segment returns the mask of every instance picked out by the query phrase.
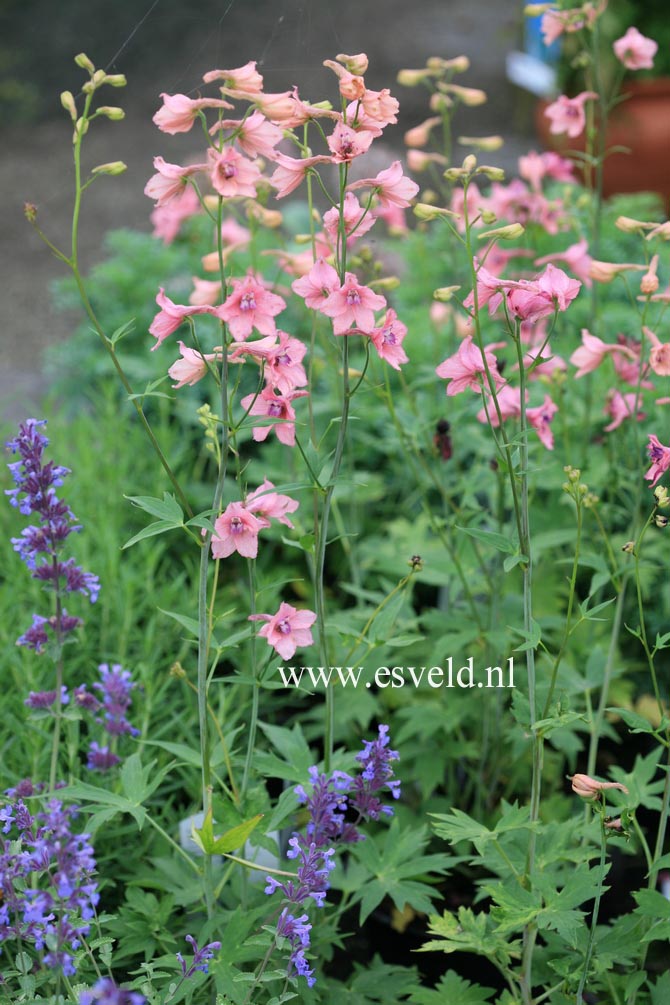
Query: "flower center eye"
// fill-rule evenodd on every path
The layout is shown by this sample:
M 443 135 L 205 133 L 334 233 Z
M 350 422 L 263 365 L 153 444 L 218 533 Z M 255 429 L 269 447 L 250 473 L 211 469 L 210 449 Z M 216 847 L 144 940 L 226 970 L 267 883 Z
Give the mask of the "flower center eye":
M 385 344 L 395 345 L 397 343 L 397 339 L 395 334 L 392 328 L 385 328 L 382 332 L 382 337 Z
M 287 366 L 291 364 L 291 358 L 287 353 L 283 353 L 277 357 L 276 360 L 277 365 Z
M 346 295 L 346 299 L 347 305 L 351 306 L 355 306 L 360 305 L 361 301 L 360 295 L 357 290 L 349 290 Z
M 283 620 L 277 625 L 278 629 L 282 634 L 287 635 L 291 633 L 291 628 L 290 624 L 287 620 Z
M 240 309 L 243 311 L 255 310 L 257 306 L 254 295 L 253 293 L 246 293 L 241 296 L 240 302 Z
M 268 408 L 268 415 L 274 417 L 280 417 L 282 413 L 282 405 L 278 402 L 272 402 Z
M 236 534 L 241 533 L 244 529 L 244 525 L 242 521 L 239 517 L 232 517 L 230 524 L 231 533 Z

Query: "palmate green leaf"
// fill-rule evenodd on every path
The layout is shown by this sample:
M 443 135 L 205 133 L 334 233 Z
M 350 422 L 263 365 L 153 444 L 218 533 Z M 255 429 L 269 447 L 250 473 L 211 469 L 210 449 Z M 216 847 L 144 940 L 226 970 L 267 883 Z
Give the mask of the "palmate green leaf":
M 652 1005 L 666 1005 L 670 1000 L 670 972 L 666 971 L 658 980 L 654 985 L 650 985 L 651 993 L 651 1001 Z
M 429 913 L 433 908 L 433 900 L 442 895 L 419 879 L 426 873 L 444 873 L 447 869 L 447 858 L 440 855 L 422 855 L 421 851 L 427 841 L 426 828 L 407 828 L 401 832 L 397 817 L 383 836 L 383 848 L 372 836 L 352 847 L 352 854 L 367 870 L 371 878 L 353 893 L 353 902 L 360 902 L 360 917 L 362 925 L 372 911 L 389 895 L 400 912 L 407 905 L 422 913 Z
M 492 996 L 496 993 L 495 989 L 488 988 L 472 984 L 452 970 L 448 970 L 442 977 L 434 989 L 421 989 L 411 994 L 410 999 L 411 1005 L 465 1005 L 487 1005 Z
M 616 766 L 611 767 L 610 772 L 614 780 L 625 785 L 629 794 L 620 798 L 619 802 L 625 801 L 625 805 L 631 809 L 641 805 L 648 809 L 655 810 L 661 810 L 661 800 L 658 795 L 663 789 L 665 783 L 663 779 L 655 780 L 662 754 L 657 750 L 652 750 L 647 756 L 637 755 L 632 771 L 626 772 Z
M 630 732 L 635 733 L 647 733 L 654 734 L 656 731 L 654 726 L 646 718 L 631 710 L 623 708 L 613 707 L 608 707 L 605 711 L 618 715 L 625 723 L 628 727 Z
M 491 919 L 496 925 L 495 932 L 502 935 L 507 935 L 512 932 L 522 931 L 525 926 L 535 921 L 542 909 L 542 901 L 540 895 L 535 891 L 525 889 L 517 883 L 513 886 L 510 882 L 506 883 L 485 884 L 481 887 L 490 895 L 494 903 L 490 910 Z
M 456 915 L 446 911 L 442 916 L 432 915 L 429 920 L 429 933 L 438 937 L 420 947 L 419 951 L 440 951 L 448 954 L 455 952 L 471 952 L 497 961 L 499 965 L 508 966 L 513 954 L 518 957 L 520 944 L 518 940 L 513 941 L 494 932 L 487 914 L 483 912 L 476 914 L 469 908 L 461 907 Z

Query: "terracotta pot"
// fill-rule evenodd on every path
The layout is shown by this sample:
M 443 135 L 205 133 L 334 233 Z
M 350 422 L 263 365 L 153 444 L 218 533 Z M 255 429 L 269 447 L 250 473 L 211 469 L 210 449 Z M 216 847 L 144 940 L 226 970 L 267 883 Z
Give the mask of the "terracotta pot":
M 623 88 L 627 98 L 614 109 L 608 125 L 606 141 L 608 147 L 621 146 L 629 149 L 631 153 L 614 153 L 607 158 L 604 169 L 604 193 L 607 197 L 611 194 L 644 191 L 655 191 L 663 197 L 667 206 L 670 195 L 670 77 L 630 83 Z M 545 146 L 560 153 L 570 150 L 584 150 L 584 137 L 571 139 L 564 135 L 556 136 L 549 132 L 550 123 L 544 113 L 549 102 L 543 101 L 536 106 L 535 123 L 538 136 Z

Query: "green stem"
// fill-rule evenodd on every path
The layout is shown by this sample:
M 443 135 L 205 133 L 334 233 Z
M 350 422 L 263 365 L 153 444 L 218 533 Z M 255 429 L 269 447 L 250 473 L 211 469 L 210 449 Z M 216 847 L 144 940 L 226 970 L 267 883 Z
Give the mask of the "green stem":
M 591 924 L 582 973 L 576 997 L 576 1001 L 577 1005 L 581 1005 L 583 999 L 582 995 L 588 975 L 588 971 L 593 948 L 600 904 L 603 891 L 603 885 L 605 868 L 606 850 L 606 834 L 602 819 L 600 820 L 601 831 L 601 846 L 599 866 L 600 873 L 597 892 L 593 907 Z

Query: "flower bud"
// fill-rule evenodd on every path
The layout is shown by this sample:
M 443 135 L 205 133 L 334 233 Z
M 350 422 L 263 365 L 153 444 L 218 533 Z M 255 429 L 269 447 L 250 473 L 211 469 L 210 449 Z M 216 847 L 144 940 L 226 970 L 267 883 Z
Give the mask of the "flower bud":
M 95 66 L 86 54 L 82 52 L 75 56 L 74 60 L 75 64 L 81 68 L 86 69 L 89 73 L 93 74 L 95 71 Z
M 487 95 L 483 90 L 465 87 L 460 85 L 440 83 L 440 90 L 445 94 L 450 94 L 461 101 L 465 105 L 469 107 L 475 107 L 486 103 L 487 99 Z
M 261 225 L 271 229 L 275 229 L 281 225 L 283 220 L 283 214 L 278 210 L 271 210 L 264 207 L 255 200 L 247 200 L 246 207 L 247 216 L 260 222 Z
M 73 142 L 76 142 L 77 138 L 86 134 L 88 130 L 89 126 L 89 120 L 84 118 L 85 117 L 80 117 L 75 124 L 73 136 Z
M 438 153 L 430 153 L 414 149 L 410 149 L 407 153 L 407 163 L 410 170 L 418 172 L 425 170 L 429 164 L 434 163 L 442 165 L 447 163 L 446 158 L 442 155 Z
M 431 95 L 429 102 L 429 106 L 432 111 L 443 113 L 453 108 L 454 104 L 453 100 L 447 95 L 437 92 L 436 92 Z
M 433 291 L 433 299 L 438 302 L 443 303 L 449 302 L 453 297 L 454 293 L 460 289 L 460 286 L 450 286 L 439 288 Z
M 610 789 L 616 789 L 628 794 L 628 790 L 623 784 L 615 782 L 603 782 L 583 774 L 577 774 L 571 777 L 573 791 L 581 797 L 588 800 L 592 800 L 599 796 L 602 791 Z
M 418 70 L 408 69 L 401 69 L 397 75 L 397 82 L 402 86 L 409 87 L 413 87 L 417 86 L 427 79 L 435 75 L 435 74 L 425 69 Z
M 458 143 L 463 146 L 472 146 L 480 150 L 488 152 L 493 152 L 499 150 L 504 144 L 503 138 L 499 135 L 493 135 L 482 137 L 472 137 L 464 136 L 458 138 Z
M 517 222 L 480 233 L 477 237 L 481 240 L 491 238 L 503 240 L 514 240 L 522 236 L 524 232 L 524 228 L 521 224 Z
M 477 157 L 473 154 L 468 154 L 464 159 L 462 165 L 462 169 L 464 172 L 471 173 L 476 169 L 477 165 Z
M 443 177 L 448 181 L 458 181 L 467 173 L 462 168 L 458 168 L 450 167 L 443 173 Z
M 76 121 L 77 115 L 77 110 L 74 98 L 70 91 L 63 91 L 60 96 L 61 105 L 70 115 L 73 122 Z
M 659 255 L 654 255 L 651 260 L 648 270 L 641 279 L 640 288 L 642 294 L 647 295 L 653 294 L 658 290 L 659 282 L 657 275 L 658 259 Z
M 108 85 L 116 88 L 125 87 L 127 83 L 125 75 L 121 74 L 106 74 L 103 82 Z
M 119 107 L 111 106 L 100 106 L 96 111 L 96 115 L 101 115 L 113 121 L 121 121 L 125 116 L 124 110 Z
M 387 276 L 371 282 L 370 286 L 375 289 L 390 291 L 397 289 L 400 285 L 400 279 L 396 276 Z
M 635 542 L 631 540 L 627 542 L 622 546 L 621 550 L 626 553 L 631 554 L 635 554 Z
M 484 174 L 488 178 L 493 181 L 504 181 L 505 173 L 503 169 L 494 166 L 486 165 L 482 165 L 478 168 L 476 173 Z
M 497 221 L 497 217 L 494 211 L 485 209 L 481 211 L 480 217 L 483 223 L 487 225 L 491 225 Z
M 662 529 L 667 527 L 669 521 L 667 516 L 660 514 L 656 514 L 654 519 L 656 526 Z
M 121 161 L 115 161 L 102 164 L 92 168 L 91 173 L 94 175 L 108 175 L 112 176 L 120 174 L 127 170 L 127 165 Z
M 422 123 L 406 132 L 404 136 L 405 145 L 412 147 L 422 147 L 426 145 L 429 140 L 432 129 L 441 122 L 441 117 L 435 116 L 426 120 Z
M 37 217 L 37 207 L 34 203 L 28 202 L 24 202 L 24 215 L 26 219 L 29 223 L 34 223 Z
M 364 53 L 360 53 L 355 55 L 338 54 L 336 57 L 337 62 L 342 63 L 350 73 L 361 76 L 365 74 L 368 68 L 368 56 Z
M 435 206 L 425 203 L 417 203 L 413 209 L 414 214 L 421 220 L 432 220 L 441 217 L 458 217 L 459 214 L 445 208 Z
M 438 57 L 430 57 L 427 61 L 426 66 L 432 69 L 450 70 L 456 73 L 466 72 L 470 67 L 470 61 L 467 56 L 463 55 L 446 60 Z
M 665 486 L 657 485 L 654 490 L 654 494 L 656 501 L 656 505 L 661 508 L 667 508 L 670 504 L 670 494 Z
M 639 233 L 646 229 L 650 229 L 653 225 L 652 223 L 648 223 L 625 216 L 620 216 L 615 220 L 615 225 L 617 228 L 625 233 Z

